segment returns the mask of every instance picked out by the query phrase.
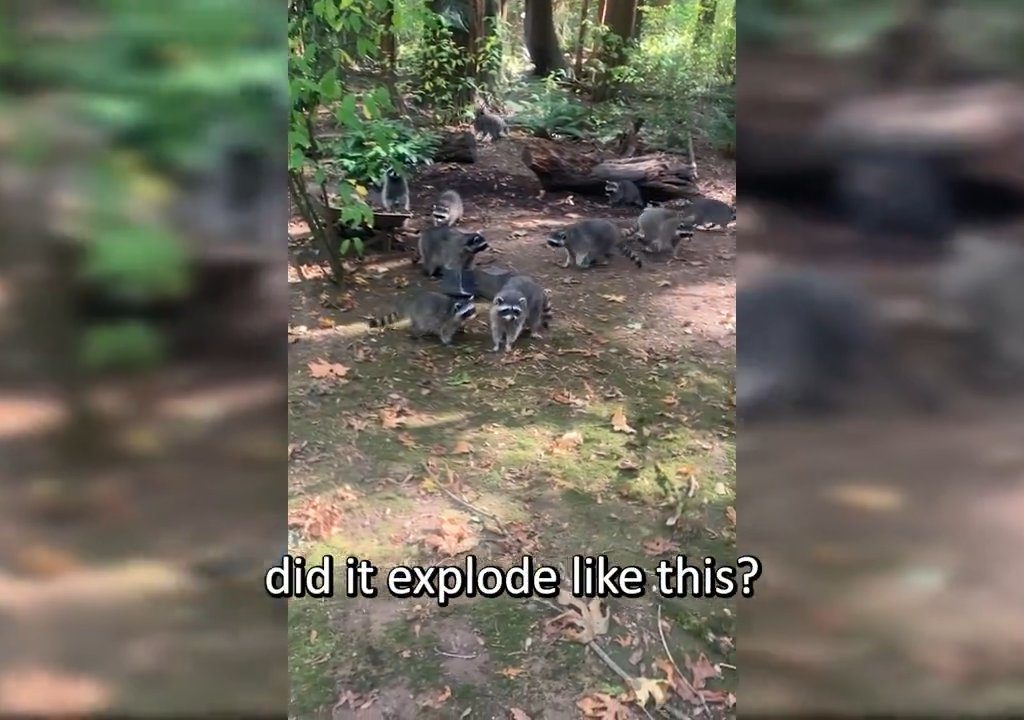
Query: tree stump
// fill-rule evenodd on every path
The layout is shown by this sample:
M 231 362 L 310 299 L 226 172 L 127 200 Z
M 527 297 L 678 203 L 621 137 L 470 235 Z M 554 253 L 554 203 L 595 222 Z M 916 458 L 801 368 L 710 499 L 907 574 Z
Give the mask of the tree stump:
M 522 161 L 536 175 L 545 191 L 571 191 L 586 195 L 604 195 L 606 180 L 630 180 L 639 187 L 645 198 L 660 201 L 689 197 L 700 194 L 692 180 L 692 170 L 689 164 L 665 155 L 653 154 L 601 161 L 591 156 L 580 154 L 571 155 L 566 151 L 535 142 L 523 150 Z

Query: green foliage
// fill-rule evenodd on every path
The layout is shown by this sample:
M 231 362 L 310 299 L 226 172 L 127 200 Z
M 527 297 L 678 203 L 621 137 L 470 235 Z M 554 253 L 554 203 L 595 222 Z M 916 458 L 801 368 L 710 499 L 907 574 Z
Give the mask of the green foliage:
M 158 364 L 164 355 L 165 350 L 163 337 L 152 327 L 139 321 L 125 321 L 125 322 L 96 326 L 88 329 L 83 337 L 80 349 L 80 360 L 85 367 L 91 370 L 140 370 L 152 368 Z
M 428 162 L 437 146 L 437 136 L 432 133 L 419 132 L 399 120 L 380 120 L 358 123 L 347 128 L 343 135 L 324 143 L 324 151 L 332 158 L 331 164 L 340 170 L 344 177 L 359 183 L 367 184 L 379 181 L 386 169 L 392 168 L 402 173 L 404 169 Z
M 522 99 L 508 101 L 507 105 L 514 113 L 514 123 L 537 134 L 552 136 L 560 135 L 570 137 L 581 138 L 587 135 L 594 127 L 594 118 L 591 110 L 559 85 L 560 78 L 553 76 L 531 83 L 522 94 Z
M 476 87 L 471 74 L 472 62 L 456 41 L 454 28 L 449 16 L 432 13 L 428 13 L 423 22 L 423 41 L 415 44 L 408 55 L 407 67 L 416 80 L 409 88 L 409 93 L 419 105 L 432 109 L 440 120 L 448 120 L 458 117 L 463 107 L 471 97 Z

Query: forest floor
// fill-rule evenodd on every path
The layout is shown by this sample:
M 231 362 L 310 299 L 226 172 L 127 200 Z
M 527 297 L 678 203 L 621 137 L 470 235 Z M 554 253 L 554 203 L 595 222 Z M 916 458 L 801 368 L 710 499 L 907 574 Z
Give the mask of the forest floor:
M 292 546 L 312 563 L 329 553 L 339 564 L 350 555 L 369 560 L 381 570 L 376 587 L 395 565 L 455 565 L 467 550 L 483 564 L 516 565 L 525 554 L 544 564 L 568 564 L 572 554 L 607 555 L 613 564 L 648 567 L 680 554 L 729 562 L 735 557 L 733 383 L 735 355 L 735 231 L 700 233 L 680 261 L 650 260 L 641 270 L 617 256 L 608 268 L 562 269 L 543 239 L 551 229 L 583 217 L 607 217 L 627 226 L 637 212 L 608 208 L 601 200 L 542 191 L 519 157 L 522 142 L 515 137 L 480 148 L 477 164 L 427 167 L 413 182 L 414 230 L 424 222 L 432 200 L 443 188 L 456 188 L 468 206 L 464 227 L 484 232 L 492 246 L 478 262 L 530 274 L 549 290 L 556 313 L 549 333 L 540 341 L 525 337 L 510 354 L 492 354 L 485 304 L 453 347 L 411 339 L 403 329 L 368 332 L 363 317 L 391 310 L 403 287 L 430 286 L 403 250 L 369 254 L 345 289 L 291 271 L 291 327 L 289 401 Z M 291 716 L 307 718 L 578 718 L 585 707 L 596 713 L 628 689 L 597 654 L 563 636 L 555 619 L 564 608 L 536 599 L 458 599 L 442 609 L 432 600 L 395 600 L 383 587 L 378 597 L 347 599 L 339 586 L 333 599 L 297 599 L 290 602 Z M 689 682 L 702 689 L 712 715 L 725 716 L 735 688 L 733 600 L 664 599 L 650 592 L 640 600 L 609 600 L 611 627 L 596 642 L 630 676 L 672 680 L 670 705 L 691 715 L 705 703 L 690 696 L 666 656 L 665 645 Z M 700 191 L 731 202 L 735 195 L 734 164 L 703 154 Z M 298 258 L 307 244 L 302 223 L 293 217 L 291 251 Z M 335 377 L 312 377 L 320 361 L 334 365 Z M 632 703 L 621 717 L 645 715 Z

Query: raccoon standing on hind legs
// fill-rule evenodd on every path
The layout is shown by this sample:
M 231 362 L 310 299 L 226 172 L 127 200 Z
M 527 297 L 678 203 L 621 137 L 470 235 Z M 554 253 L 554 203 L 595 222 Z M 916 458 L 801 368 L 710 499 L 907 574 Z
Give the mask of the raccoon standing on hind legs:
M 410 213 L 410 195 L 408 182 L 405 177 L 396 172 L 394 168 L 389 168 L 385 173 L 381 183 L 381 204 L 386 212 L 391 212 L 401 207 L 405 213 Z
M 561 267 L 568 268 L 573 260 L 579 268 L 588 268 L 599 262 L 606 264 L 610 261 L 611 255 L 616 250 L 629 259 L 640 269 L 643 264 L 642 259 L 624 240 L 618 227 L 609 220 L 599 219 L 588 219 L 573 224 L 563 229 L 552 232 L 545 241 L 549 247 L 565 249 L 566 255 Z
M 445 190 L 439 197 L 437 201 L 432 208 L 432 217 L 436 226 L 443 226 L 452 227 L 462 220 L 464 211 L 464 207 L 462 199 L 458 192 L 451 190 Z
M 471 299 L 462 299 L 452 298 L 440 293 L 425 291 L 418 291 L 406 297 L 403 309 L 382 316 L 369 318 L 367 322 L 370 328 L 383 328 L 394 324 L 405 318 L 410 319 L 410 334 L 414 337 L 437 336 L 445 346 L 451 345 L 456 332 L 476 315 L 475 306 Z

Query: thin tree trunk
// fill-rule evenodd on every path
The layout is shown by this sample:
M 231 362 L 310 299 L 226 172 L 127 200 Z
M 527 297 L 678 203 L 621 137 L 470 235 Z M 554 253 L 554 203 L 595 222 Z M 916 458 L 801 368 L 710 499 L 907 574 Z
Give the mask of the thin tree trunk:
M 575 75 L 578 79 L 582 72 L 582 63 L 584 44 L 589 7 L 589 0 L 582 0 L 577 42 L 574 70 Z
M 712 34 L 717 8 L 717 0 L 699 0 L 699 6 L 697 22 L 694 41 L 694 46 L 701 47 L 707 43 Z

